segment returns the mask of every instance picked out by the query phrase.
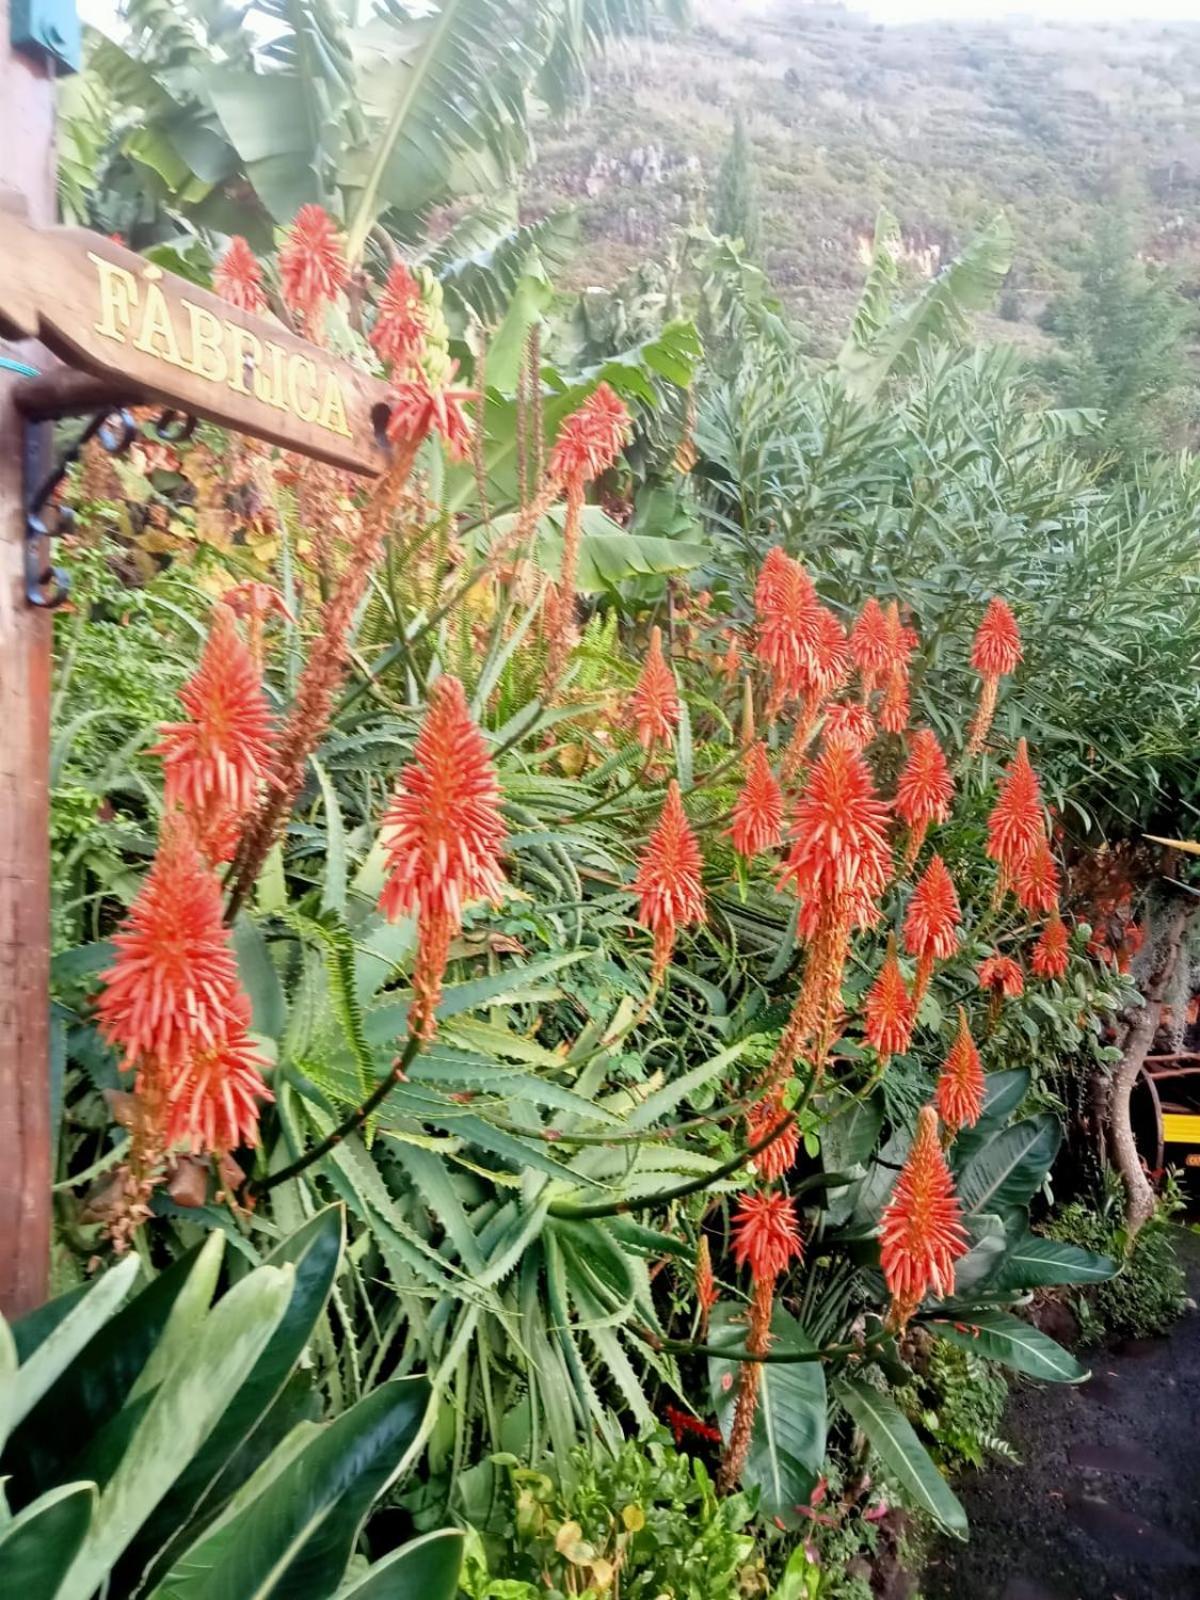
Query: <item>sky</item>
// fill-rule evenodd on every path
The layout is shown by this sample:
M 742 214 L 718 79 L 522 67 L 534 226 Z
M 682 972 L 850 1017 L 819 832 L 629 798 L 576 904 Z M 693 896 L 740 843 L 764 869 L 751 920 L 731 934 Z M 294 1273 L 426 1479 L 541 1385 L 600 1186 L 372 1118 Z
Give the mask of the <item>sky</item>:
M 1100 21 L 1200 21 L 1200 0 L 1145 0 L 1141 5 L 1129 0 L 848 0 L 850 8 L 867 10 L 874 19 L 883 22 L 901 22 L 934 19 L 998 19 L 1015 13 L 1047 20 L 1093 23 Z

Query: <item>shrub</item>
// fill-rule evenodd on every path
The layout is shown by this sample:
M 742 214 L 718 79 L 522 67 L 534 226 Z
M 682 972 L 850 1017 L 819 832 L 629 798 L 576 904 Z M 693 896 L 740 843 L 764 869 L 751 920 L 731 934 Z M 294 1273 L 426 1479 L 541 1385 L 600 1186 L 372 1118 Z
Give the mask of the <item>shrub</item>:
M 898 1397 L 909 1418 L 933 1438 L 933 1456 L 944 1470 L 951 1471 L 967 1466 L 981 1468 L 990 1456 L 1014 1461 L 1014 1452 L 1000 1434 L 1009 1387 L 996 1365 L 967 1350 L 935 1341 L 915 1364 L 915 1379 Z
M 569 1470 L 561 1479 L 521 1466 L 515 1456 L 494 1457 L 492 1469 L 503 1476 L 494 1516 L 470 1538 L 460 1584 L 471 1600 L 559 1600 L 559 1596 L 614 1589 L 629 1600 L 667 1595 L 689 1600 L 729 1600 L 766 1591 L 763 1562 L 747 1529 L 753 1515 L 755 1497 L 739 1494 L 719 1499 L 704 1463 L 675 1449 L 660 1429 L 641 1440 L 627 1440 L 615 1455 L 584 1445 L 572 1450 Z
M 1139 1338 L 1165 1333 L 1181 1314 L 1186 1304 L 1186 1279 L 1176 1254 L 1176 1230 L 1170 1219 L 1178 1204 L 1170 1185 L 1154 1217 L 1140 1230 L 1126 1255 L 1121 1189 L 1114 1174 L 1106 1174 L 1098 1200 L 1082 1199 L 1071 1202 L 1043 1229 L 1050 1238 L 1110 1254 L 1123 1262 L 1115 1277 L 1084 1290 L 1071 1301 L 1081 1321 L 1084 1337 L 1091 1343 L 1119 1337 Z

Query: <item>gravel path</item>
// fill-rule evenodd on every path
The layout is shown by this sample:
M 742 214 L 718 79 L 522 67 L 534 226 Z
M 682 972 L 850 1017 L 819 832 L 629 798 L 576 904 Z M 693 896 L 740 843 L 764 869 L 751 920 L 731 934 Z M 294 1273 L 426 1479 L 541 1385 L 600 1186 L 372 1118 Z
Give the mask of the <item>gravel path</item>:
M 1129 1343 L 1094 1354 L 1089 1382 L 1077 1387 L 1023 1385 L 1013 1391 L 1005 1428 L 1024 1465 L 980 1473 L 958 1484 L 972 1527 L 969 1544 L 938 1547 L 923 1577 L 921 1593 L 928 1600 L 1200 1600 L 1200 1312 L 1187 1315 L 1167 1338 Z M 1180 1244 L 1192 1296 L 1200 1300 L 1200 1239 L 1185 1233 Z

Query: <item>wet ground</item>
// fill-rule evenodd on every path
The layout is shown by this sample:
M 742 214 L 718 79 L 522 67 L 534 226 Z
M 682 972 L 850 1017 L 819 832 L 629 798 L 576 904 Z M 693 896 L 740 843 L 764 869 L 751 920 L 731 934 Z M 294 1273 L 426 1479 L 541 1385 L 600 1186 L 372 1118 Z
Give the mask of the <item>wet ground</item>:
M 1200 1313 L 1192 1312 L 1166 1338 L 1132 1342 L 1083 1358 L 1093 1377 L 1079 1387 L 1014 1386 L 1004 1430 L 1024 1463 L 977 1474 L 957 1485 L 972 1525 L 969 1544 L 938 1548 L 920 1586 L 924 1600 L 1200 1600 Z M 1181 1249 L 1193 1298 L 1200 1299 L 1200 1238 L 1184 1234 Z

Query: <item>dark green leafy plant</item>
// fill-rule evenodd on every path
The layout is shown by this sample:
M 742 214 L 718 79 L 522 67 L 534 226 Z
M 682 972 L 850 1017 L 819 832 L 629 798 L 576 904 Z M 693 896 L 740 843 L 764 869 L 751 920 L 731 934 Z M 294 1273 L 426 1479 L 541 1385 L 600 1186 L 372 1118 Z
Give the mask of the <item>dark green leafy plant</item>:
M 408 1464 L 429 1400 L 429 1385 L 420 1377 L 386 1381 L 329 1423 L 317 1423 L 322 1406 L 303 1360 L 342 1266 L 343 1222 L 338 1208 L 318 1213 L 251 1271 L 243 1271 L 217 1295 L 225 1238 L 219 1231 L 140 1289 L 141 1262 L 135 1255 L 0 1332 L 0 1445 L 10 1519 L 0 1526 L 0 1565 L 6 1586 L 35 1600 L 89 1600 L 98 1590 L 157 1600 L 216 1600 L 220 1596 L 329 1600 L 336 1594 L 422 1600 L 453 1595 L 461 1551 L 457 1534 L 435 1535 L 398 1550 L 342 1587 L 368 1510 Z

